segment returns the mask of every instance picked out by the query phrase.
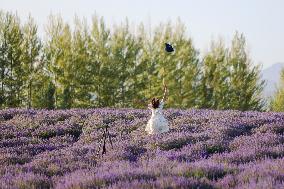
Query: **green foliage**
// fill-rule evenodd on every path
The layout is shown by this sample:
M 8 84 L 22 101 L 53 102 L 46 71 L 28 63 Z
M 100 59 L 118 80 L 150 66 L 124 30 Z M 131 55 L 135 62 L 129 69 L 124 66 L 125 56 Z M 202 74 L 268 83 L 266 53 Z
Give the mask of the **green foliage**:
M 27 22 L 24 26 L 23 29 L 23 38 L 22 51 L 23 53 L 22 58 L 24 75 L 25 75 L 23 79 L 24 85 L 23 91 L 25 96 L 24 99 L 26 103 L 24 103 L 29 109 L 32 105 L 32 98 L 34 90 L 34 82 L 36 78 L 38 72 L 43 68 L 41 63 L 40 55 L 41 47 L 42 47 L 40 38 L 38 36 L 37 31 L 37 27 L 32 17 L 30 15 Z
M 88 29 L 88 27 L 85 20 L 80 20 L 76 17 L 74 21 L 75 25 L 75 28 L 72 35 L 72 59 L 71 57 L 72 65 L 72 79 L 73 81 L 71 95 L 72 93 L 72 103 L 71 107 L 92 107 L 93 103 L 91 93 L 95 92 L 94 88 L 95 82 L 93 77 L 96 75 L 96 71 L 94 67 L 95 59 L 92 59 L 91 49 L 93 48 L 91 44 L 91 38 Z
M 260 66 L 252 66 L 251 61 L 246 50 L 244 35 L 236 33 L 232 42 L 231 48 L 225 48 L 221 40 L 218 42 L 212 42 L 211 51 L 205 55 L 203 62 L 203 72 L 200 86 L 201 90 L 200 89 L 201 94 L 198 106 L 202 108 L 223 109 L 236 109 L 244 111 L 247 110 L 263 110 L 264 102 L 261 98 L 261 94 L 265 82 L 260 80 Z
M 132 99 L 137 98 L 138 92 L 141 88 L 140 89 L 135 86 L 143 70 L 139 69 L 140 63 L 139 59 L 137 59 L 141 51 L 141 45 L 136 41 L 135 37 L 131 32 L 129 28 L 128 21 L 126 21 L 126 24 L 115 28 L 112 36 L 111 43 L 112 66 L 111 70 L 113 69 L 115 76 L 116 76 L 113 81 L 114 86 L 113 89 L 115 89 L 113 97 L 115 97 L 115 107 L 126 107 L 134 105 Z
M 71 108 L 72 104 L 72 99 L 71 92 L 72 94 L 71 88 L 70 86 L 66 86 L 68 87 L 64 88 L 62 96 L 62 104 L 60 106 L 61 108 L 66 109 Z
M 263 99 L 261 99 L 261 93 L 263 89 L 264 85 L 264 81 L 260 80 L 260 66 L 252 66 L 251 60 L 250 60 L 245 48 L 246 43 L 243 34 L 236 33 L 232 41 L 229 58 L 229 67 L 231 71 L 230 74 L 230 89 L 229 94 L 231 103 L 229 107 L 232 109 L 237 109 L 245 111 L 246 110 L 262 110 L 264 103 Z
M 22 92 L 23 80 L 24 76 L 21 61 L 22 50 L 21 47 L 23 39 L 23 35 L 21 30 L 20 21 L 17 15 L 7 12 L 9 13 L 2 13 L 1 16 L 0 38 L 1 40 L 0 45 L 1 43 L 1 73 L 2 71 L 1 78 L 1 86 L 2 102 L 2 106 L 7 107 L 20 107 L 22 102 L 23 90 Z
M 143 90 L 143 96 L 147 98 L 161 97 L 162 93 L 162 82 L 164 78 L 169 90 L 169 97 L 167 102 L 167 106 L 185 108 L 194 107 L 196 104 L 196 100 L 198 93 L 198 83 L 200 72 L 200 64 L 197 51 L 193 46 L 191 38 L 187 37 L 185 33 L 185 26 L 178 20 L 174 26 L 171 22 L 161 25 L 154 30 L 154 34 L 152 38 L 146 34 L 143 27 L 140 28 L 140 37 L 144 38 L 143 49 L 142 62 L 146 68 L 144 72 L 141 76 L 144 80 L 143 86 L 145 86 Z M 168 53 L 164 51 L 164 42 L 171 42 L 177 50 L 173 53 Z
M 55 86 L 52 82 L 47 79 L 49 78 L 43 78 L 45 79 L 36 83 L 35 87 L 39 86 L 39 90 L 35 93 L 32 100 L 33 100 L 33 107 L 38 108 L 54 109 L 55 107 Z
M 227 59 L 228 59 L 228 51 L 225 47 L 221 38 L 218 42 L 213 41 L 211 45 L 211 50 L 204 56 L 203 65 L 203 73 L 201 78 L 199 102 L 199 106 L 203 108 L 224 109 L 228 108 L 228 101 L 230 100 L 228 96 L 229 84 L 229 76 L 230 72 Z
M 44 48 L 45 57 L 46 59 L 47 69 L 52 80 L 55 85 L 55 103 L 56 107 L 60 107 L 63 102 L 63 92 L 66 87 L 74 84 L 74 80 L 73 73 L 75 73 L 72 60 L 72 36 L 69 24 L 64 23 L 61 17 L 52 15 L 49 18 L 49 22 L 47 28 L 47 40 L 45 41 Z
M 168 105 L 172 107 L 180 108 L 184 108 L 195 107 L 197 102 L 198 92 L 198 85 L 200 73 L 201 66 L 199 61 L 198 54 L 197 50 L 193 46 L 191 38 L 186 36 L 186 30 L 184 25 L 178 20 L 175 26 L 168 24 L 166 30 L 166 35 L 164 40 L 167 41 L 168 36 L 172 35 L 170 40 L 175 46 L 176 50 L 174 54 L 169 54 L 165 52 L 162 64 L 162 68 L 164 72 L 162 78 L 165 78 L 166 83 L 168 83 L 170 94 L 168 100 Z M 169 28 L 175 28 L 174 32 Z
M 280 112 L 284 111 L 284 68 L 281 72 L 281 81 L 280 85 L 277 90 L 277 91 L 274 96 L 271 100 L 270 105 L 270 109 L 274 111 Z
M 46 35 L 43 41 L 38 35 L 37 26 L 30 15 L 25 25 L 20 25 L 20 20 L 16 14 L 0 12 L 0 108 L 10 107 L 61 108 L 121 107 L 145 108 L 147 101 L 154 97 L 160 98 L 163 94 L 162 87 L 163 79 L 168 86 L 169 94 L 166 106 L 176 108 L 188 108 L 195 107 L 199 108 L 253 110 L 262 110 L 263 104 L 260 94 L 263 88 L 263 82 L 259 80 L 259 66 L 253 67 L 246 51 L 244 36 L 237 33 L 232 41 L 231 47 L 225 47 L 222 41 L 213 41 L 209 52 L 202 57 L 194 46 L 191 38 L 186 35 L 185 25 L 178 19 L 176 23 L 168 22 L 152 29 L 140 24 L 138 28 L 131 26 L 127 20 L 111 29 L 107 26 L 102 17 L 94 16 L 90 28 L 87 24 L 86 20 L 75 17 L 73 28 L 58 15 L 51 15 L 46 26 Z M 168 54 L 164 49 L 164 42 L 172 43 L 176 51 Z
M 91 60 L 92 60 L 91 64 L 92 78 L 94 85 L 91 91 L 94 97 L 94 106 L 99 107 L 114 106 L 115 102 L 115 96 L 114 96 L 116 88 L 116 83 L 113 82 L 116 77 L 115 73 L 115 68 L 110 56 L 111 48 L 111 36 L 110 31 L 107 27 L 103 19 L 96 16 L 94 16 L 92 21 L 92 25 L 90 35 L 90 48 Z
M 42 99 L 43 105 L 42 107 L 49 109 L 54 109 L 55 107 L 55 89 L 56 91 L 55 85 L 51 82 L 50 81 L 45 91 L 44 92 L 43 96 L 44 98 Z
M 6 103 L 5 87 L 6 81 L 5 83 L 6 75 L 5 71 L 8 63 L 5 57 L 5 55 L 7 47 L 6 42 L 5 44 L 6 38 L 6 30 L 4 30 L 5 23 L 4 20 L 4 14 L 1 10 L 0 13 L 0 82 L 1 86 L 0 97 L 0 107 L 2 108 L 6 106 L 5 101 Z

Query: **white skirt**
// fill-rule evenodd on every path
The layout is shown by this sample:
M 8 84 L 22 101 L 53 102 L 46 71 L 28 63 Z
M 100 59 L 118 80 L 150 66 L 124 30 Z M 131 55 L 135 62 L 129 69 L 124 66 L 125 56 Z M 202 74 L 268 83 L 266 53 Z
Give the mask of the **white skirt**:
M 163 133 L 169 131 L 169 127 L 168 122 L 162 114 L 155 114 L 154 116 L 153 114 L 147 124 L 145 131 L 149 134 L 158 134 Z

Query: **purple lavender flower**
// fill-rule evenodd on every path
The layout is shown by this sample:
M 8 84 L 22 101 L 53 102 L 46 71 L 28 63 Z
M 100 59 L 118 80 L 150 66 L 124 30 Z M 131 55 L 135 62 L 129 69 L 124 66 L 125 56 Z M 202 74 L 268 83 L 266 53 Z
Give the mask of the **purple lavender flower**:
M 9 109 L 0 111 L 0 188 L 113 188 L 284 188 L 284 126 L 284 113 L 246 111 L 245 112 L 229 110 L 223 111 L 190 109 L 186 110 L 166 109 L 163 113 L 169 121 L 170 132 L 158 135 L 148 135 L 144 130 L 150 115 L 148 110 L 127 108 L 123 109 L 100 108 L 96 109 L 42 110 Z

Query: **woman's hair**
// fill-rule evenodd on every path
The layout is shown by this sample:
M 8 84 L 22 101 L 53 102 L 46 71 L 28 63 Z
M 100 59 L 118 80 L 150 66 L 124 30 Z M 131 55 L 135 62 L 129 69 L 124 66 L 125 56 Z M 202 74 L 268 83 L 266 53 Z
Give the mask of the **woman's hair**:
M 154 109 L 158 108 L 160 104 L 159 99 L 155 98 L 153 98 L 151 102 L 152 106 Z

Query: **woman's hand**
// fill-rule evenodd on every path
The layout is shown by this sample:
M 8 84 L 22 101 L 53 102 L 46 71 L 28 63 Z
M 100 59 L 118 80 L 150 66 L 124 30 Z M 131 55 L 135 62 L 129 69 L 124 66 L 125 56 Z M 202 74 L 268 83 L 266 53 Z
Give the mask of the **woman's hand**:
M 166 101 L 167 97 L 168 90 L 166 85 L 164 83 L 164 92 L 162 100 L 164 103 Z

